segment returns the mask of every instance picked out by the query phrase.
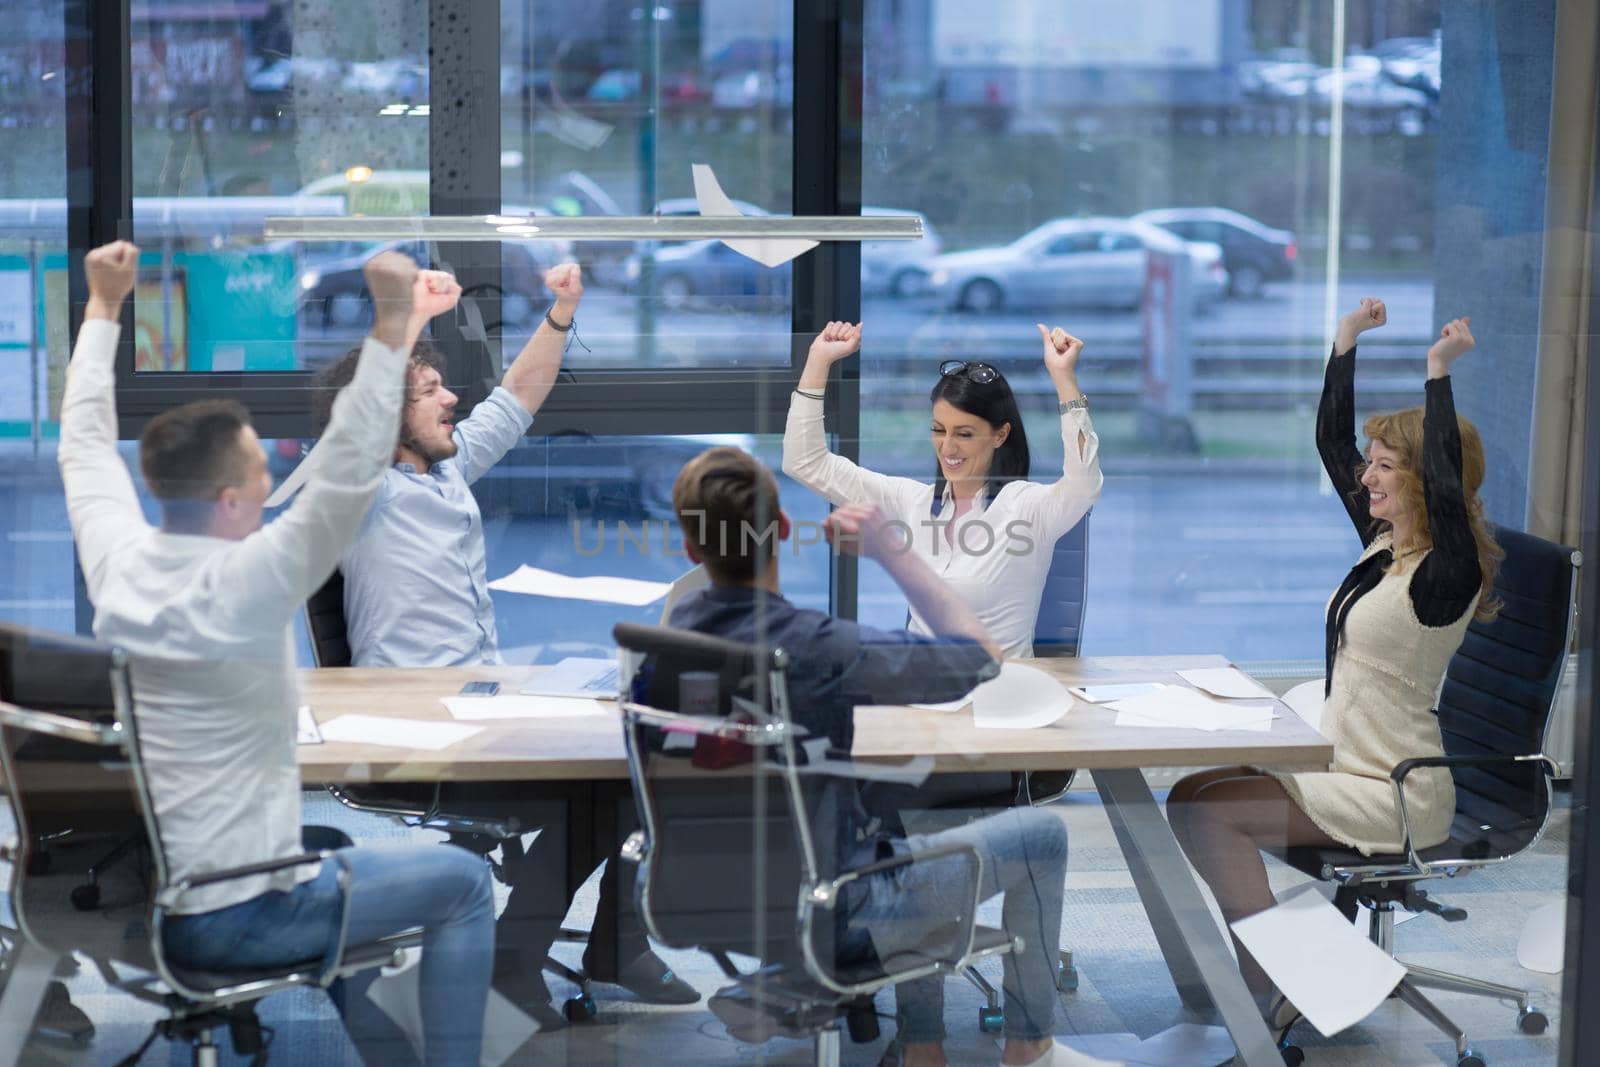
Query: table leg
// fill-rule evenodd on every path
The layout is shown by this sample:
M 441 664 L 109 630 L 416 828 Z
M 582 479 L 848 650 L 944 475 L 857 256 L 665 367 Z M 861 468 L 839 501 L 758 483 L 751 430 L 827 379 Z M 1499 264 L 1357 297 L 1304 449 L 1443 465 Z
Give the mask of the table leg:
M 1095 782 L 1179 993 L 1186 1003 L 1199 1006 L 1215 1005 L 1236 1044 L 1239 1062 L 1251 1067 L 1282 1064 L 1281 1056 L 1237 968 L 1223 934 L 1211 916 L 1187 862 L 1144 777 L 1138 769 L 1093 770 Z
M 0 988 L 0 1067 L 15 1067 L 33 1029 L 33 1024 L 42 1003 L 58 957 L 55 953 L 40 947 L 18 934 L 4 963 L 4 984 Z

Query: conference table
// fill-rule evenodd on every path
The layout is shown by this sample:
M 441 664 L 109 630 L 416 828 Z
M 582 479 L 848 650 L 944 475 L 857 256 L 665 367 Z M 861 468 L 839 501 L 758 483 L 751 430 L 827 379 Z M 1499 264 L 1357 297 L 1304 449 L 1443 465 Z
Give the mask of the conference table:
M 858 708 L 853 756 L 857 762 L 892 764 L 931 760 L 931 773 L 1085 769 L 1093 779 L 1180 996 L 1186 1004 L 1202 1009 L 1214 1004 L 1236 1043 L 1239 1062 L 1256 1067 L 1283 1062 L 1143 773 L 1146 768 L 1248 765 L 1269 768 L 1327 764 L 1332 758 L 1331 744 L 1280 702 L 1268 730 L 1216 730 L 1117 726 L 1113 710 L 1073 699 L 1069 712 L 1049 726 L 1024 730 L 977 727 L 971 712 L 894 707 Z M 606 855 L 593 842 L 614 840 L 618 820 L 628 819 L 629 785 L 619 714 L 612 702 L 601 702 L 601 713 L 583 717 L 494 719 L 471 722 L 482 730 L 439 751 L 333 740 L 298 747 L 301 772 L 305 783 L 495 782 L 563 797 L 573 805 L 568 859 L 581 880 Z M 505 667 L 434 669 L 318 669 L 301 673 L 301 698 L 321 725 L 347 714 L 374 715 L 390 720 L 454 722 L 440 698 L 457 694 L 468 681 L 494 680 L 509 694 L 543 667 Z M 1027 660 L 1066 686 L 1155 682 L 1186 685 L 1176 671 L 1229 666 L 1219 655 L 1151 657 L 1082 657 Z M 616 878 L 616 864 L 607 864 L 606 877 Z

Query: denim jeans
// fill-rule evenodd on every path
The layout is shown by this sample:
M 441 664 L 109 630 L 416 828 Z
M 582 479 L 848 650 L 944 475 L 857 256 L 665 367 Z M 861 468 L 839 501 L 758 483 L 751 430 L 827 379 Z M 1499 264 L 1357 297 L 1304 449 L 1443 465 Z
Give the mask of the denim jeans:
M 1003 892 L 1002 928 L 1025 943 L 1022 951 L 1004 955 L 1005 1036 L 1017 1040 L 1038 1040 L 1053 1033 L 1057 991 L 1055 969 L 1058 952 L 1067 855 L 1066 829 L 1058 817 L 1044 809 L 1013 809 L 942 832 L 909 836 L 903 846 L 914 852 L 956 843 L 973 846 L 982 862 L 980 900 Z M 872 878 L 866 902 L 852 920 L 869 931 L 880 959 L 910 953 L 931 955 L 946 952 L 953 919 L 971 906 L 972 886 L 963 862 L 935 860 L 898 869 L 889 877 Z M 899 1039 L 903 1044 L 943 1041 L 943 976 L 903 982 L 896 987 Z
M 347 943 L 360 944 L 419 925 L 424 929 L 419 979 L 427 1067 L 478 1067 L 494 940 L 494 906 L 489 868 L 480 858 L 455 847 L 435 845 L 341 847 L 338 852 L 351 868 Z M 236 905 L 201 914 L 169 917 L 164 925 L 164 947 L 170 959 L 180 965 L 209 970 L 276 966 L 326 958 L 337 946 L 343 898 L 337 882 L 338 864 L 325 862 L 317 876 L 288 892 L 271 891 Z M 365 994 L 378 972 L 374 969 L 336 983 L 329 989 L 351 1038 L 369 1066 L 402 1062 L 412 1058 L 397 1029 Z

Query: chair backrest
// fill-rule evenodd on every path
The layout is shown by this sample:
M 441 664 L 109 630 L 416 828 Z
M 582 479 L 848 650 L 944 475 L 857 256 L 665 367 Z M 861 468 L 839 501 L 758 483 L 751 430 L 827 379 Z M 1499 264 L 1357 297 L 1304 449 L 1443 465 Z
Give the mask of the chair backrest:
M 796 918 L 799 887 L 815 873 L 815 858 L 813 837 L 794 766 L 796 755 L 787 721 L 782 650 L 763 650 L 693 632 L 623 623 L 612 630 L 623 656 L 625 736 L 636 805 L 647 845 L 637 887 L 640 911 L 653 937 L 670 946 L 749 954 L 768 961 L 798 962 L 800 955 Z M 680 677 L 687 672 L 709 672 L 717 677 L 715 707 L 680 708 Z
M 1077 524 L 1057 540 L 1053 548 L 1052 561 L 1044 582 L 1033 641 L 1034 655 L 1044 657 L 1077 656 L 1081 644 L 1083 623 L 1086 605 L 1089 514 L 1085 514 Z
M 306 622 L 315 665 L 319 667 L 349 667 L 352 662 L 345 611 L 344 582 L 341 570 L 335 569 L 328 579 L 308 600 L 306 606 Z
M 29 863 L 40 840 L 68 832 L 145 838 L 161 871 L 160 852 L 136 772 L 137 743 L 126 660 L 119 652 L 91 640 L 0 623 L 0 760 L 17 827 L 16 861 L 12 865 L 12 903 L 20 927 L 29 939 L 63 952 L 80 951 L 95 958 L 152 966 L 145 918 L 151 886 L 135 885 L 124 926 L 98 911 L 80 912 L 70 904 L 72 890 L 84 880 L 86 857 L 66 857 L 61 849 L 51 849 L 49 865 Z
M 1491 622 L 1471 621 L 1461 646 L 1448 666 L 1438 701 L 1440 727 L 1447 755 L 1515 756 L 1541 754 L 1566 659 L 1580 553 L 1516 530 L 1496 528 L 1493 534 L 1506 554 L 1495 581 L 1495 592 L 1503 606 Z M 1539 763 L 1456 768 L 1457 827 L 1495 827 L 1495 832 L 1479 835 L 1481 848 L 1503 856 L 1524 847 L 1542 828 L 1550 806 L 1549 787 Z

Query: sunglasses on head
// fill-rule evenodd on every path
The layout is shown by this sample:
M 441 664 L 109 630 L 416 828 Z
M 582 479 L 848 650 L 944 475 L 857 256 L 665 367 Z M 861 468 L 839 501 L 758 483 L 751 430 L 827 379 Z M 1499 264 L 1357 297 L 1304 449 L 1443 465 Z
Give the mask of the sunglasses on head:
M 960 374 L 977 384 L 988 384 L 995 381 L 999 376 L 999 371 L 985 363 L 952 359 L 942 362 L 939 369 L 942 377 Z

